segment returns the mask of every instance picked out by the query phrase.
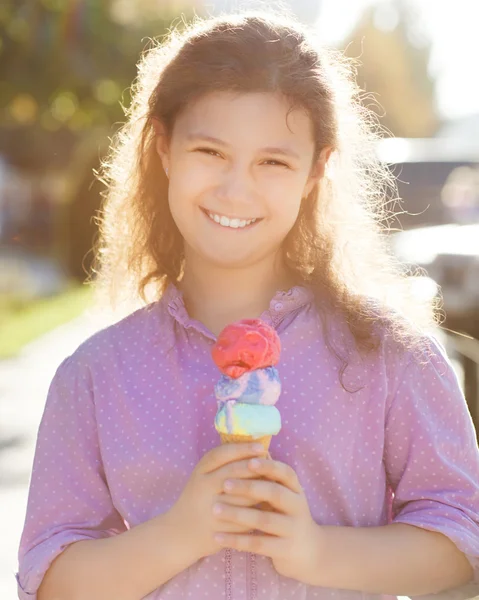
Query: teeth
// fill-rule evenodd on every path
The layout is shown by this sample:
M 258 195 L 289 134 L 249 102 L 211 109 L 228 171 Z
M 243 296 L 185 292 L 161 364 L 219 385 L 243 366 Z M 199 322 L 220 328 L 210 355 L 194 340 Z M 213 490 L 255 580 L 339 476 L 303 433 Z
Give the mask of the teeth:
M 208 212 L 208 216 L 217 223 L 221 224 L 222 226 L 234 228 L 242 228 L 256 221 L 256 219 L 245 220 L 241 220 L 236 218 L 230 219 L 227 217 Z

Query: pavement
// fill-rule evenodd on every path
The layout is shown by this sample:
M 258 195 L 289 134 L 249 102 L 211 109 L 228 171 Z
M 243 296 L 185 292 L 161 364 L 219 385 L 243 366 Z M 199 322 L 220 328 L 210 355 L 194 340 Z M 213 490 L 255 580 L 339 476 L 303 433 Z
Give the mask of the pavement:
M 18 569 L 17 553 L 25 518 L 29 484 L 38 429 L 43 412 L 49 385 L 57 368 L 64 358 L 69 355 L 86 339 L 99 328 L 92 319 L 85 315 L 55 329 L 26 346 L 18 356 L 9 360 L 0 361 L 0 513 L 1 517 L 0 550 L 0 600 L 17 600 L 17 589 L 14 574 Z

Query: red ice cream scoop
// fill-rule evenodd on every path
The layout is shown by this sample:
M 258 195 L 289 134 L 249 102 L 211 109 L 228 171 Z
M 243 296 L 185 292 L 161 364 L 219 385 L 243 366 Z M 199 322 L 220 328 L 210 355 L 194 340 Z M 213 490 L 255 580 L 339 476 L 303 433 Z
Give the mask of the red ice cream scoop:
M 281 347 L 280 339 L 275 329 L 260 319 L 244 319 L 225 327 L 221 332 L 211 351 L 213 360 L 222 373 L 234 379 L 238 378 L 246 372 L 275 365 L 279 362 Z

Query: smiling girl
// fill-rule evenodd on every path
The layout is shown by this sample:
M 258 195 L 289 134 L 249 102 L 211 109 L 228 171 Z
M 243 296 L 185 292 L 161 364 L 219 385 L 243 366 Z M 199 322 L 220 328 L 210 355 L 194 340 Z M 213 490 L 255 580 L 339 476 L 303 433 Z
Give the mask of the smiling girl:
M 445 593 L 445 598 L 463 598 L 479 594 L 479 457 L 473 424 L 450 361 L 428 329 L 435 319 L 430 308 L 407 301 L 408 280 L 386 251 L 384 218 L 391 178 L 373 154 L 377 128 L 369 112 L 362 107 L 349 62 L 318 44 L 313 35 L 288 17 L 247 11 L 242 14 L 199 20 L 150 49 L 142 58 L 127 121 L 114 142 L 103 176 L 109 187 L 102 214 L 96 285 L 100 294 L 110 293 L 114 305 L 137 299 L 145 304 L 88 339 L 59 366 L 50 388 L 38 436 L 17 573 L 19 599 L 117 600 L 162 599 L 290 600 L 391 598 Z M 213 422 L 217 407 L 213 390 L 218 375 L 210 351 L 222 327 L 239 319 L 259 318 L 275 328 L 281 338 L 282 428 L 271 444 L 272 461 L 250 444 L 219 445 Z M 254 509 L 259 502 L 267 502 L 274 510 Z

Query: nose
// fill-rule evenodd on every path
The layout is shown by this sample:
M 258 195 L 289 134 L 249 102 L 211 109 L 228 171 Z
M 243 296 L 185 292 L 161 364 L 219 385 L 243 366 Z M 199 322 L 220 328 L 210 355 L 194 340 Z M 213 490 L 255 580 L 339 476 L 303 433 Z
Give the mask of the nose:
M 223 174 L 222 179 L 217 191 L 219 201 L 226 212 L 230 212 L 246 217 L 250 216 L 251 208 L 257 205 L 252 177 L 248 166 L 244 164 L 236 163 L 230 165 Z

